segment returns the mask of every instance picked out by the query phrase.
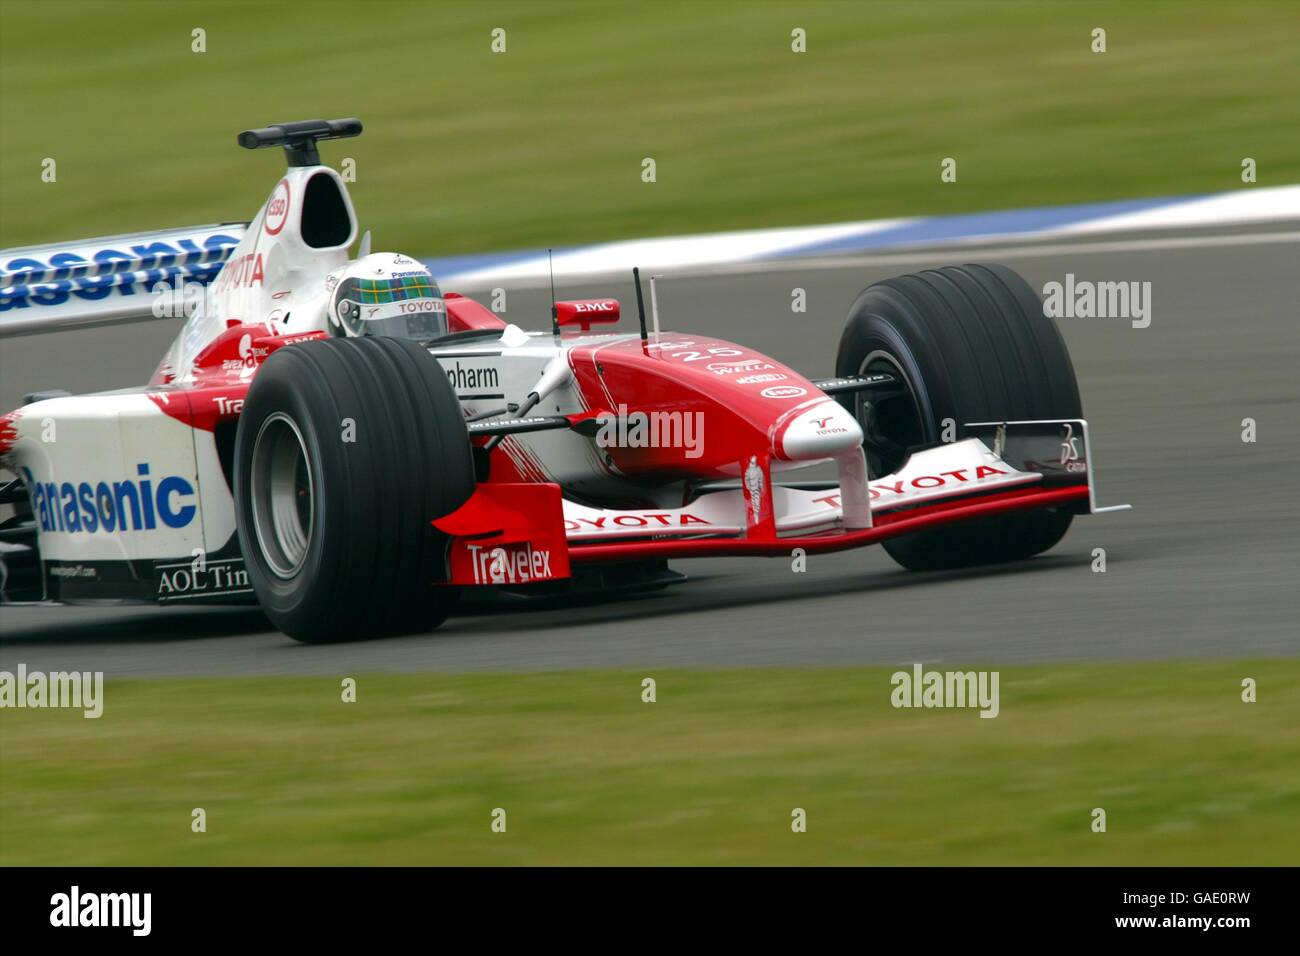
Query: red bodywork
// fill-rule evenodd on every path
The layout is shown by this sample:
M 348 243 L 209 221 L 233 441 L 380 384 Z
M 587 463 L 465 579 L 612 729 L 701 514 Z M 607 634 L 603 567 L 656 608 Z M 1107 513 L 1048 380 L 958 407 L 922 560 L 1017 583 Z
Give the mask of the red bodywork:
M 557 303 L 558 324 L 582 330 L 565 332 L 570 368 L 588 411 L 569 417 L 574 421 L 629 408 L 644 412 L 700 413 L 702 421 L 714 423 L 696 458 L 681 447 L 607 449 L 622 476 L 664 482 L 685 478 L 739 478 L 751 460 L 763 475 L 761 498 L 756 503 L 742 480 L 746 520 L 740 535 L 688 536 L 656 536 L 655 512 L 647 512 L 645 535 L 629 539 L 572 541 L 567 535 L 561 487 L 508 453 L 510 439 L 491 452 L 490 477 L 459 510 L 433 523 L 450 536 L 449 585 L 525 584 L 569 578 L 572 565 L 617 561 L 708 556 L 789 556 L 796 547 L 809 554 L 846 550 L 955 521 L 1021 510 L 1055 507 L 1086 508 L 1090 493 L 1087 482 L 1066 487 L 1028 486 L 947 499 L 882 513 L 868 526 L 778 535 L 772 500 L 772 471 L 800 463 L 798 450 L 787 447 L 787 430 L 821 408 L 840 407 L 811 381 L 759 352 L 712 337 L 665 333 L 658 343 L 627 336 L 580 342 L 593 323 L 616 322 L 620 308 L 613 298 Z M 197 355 L 194 382 L 173 386 L 171 370 L 160 367 L 150 382 L 149 396 L 164 413 L 206 432 L 237 419 L 255 371 L 274 350 L 324 334 L 277 335 L 271 327 L 233 324 Z M 507 328 L 505 322 L 477 302 L 451 292 L 446 297 L 450 332 Z

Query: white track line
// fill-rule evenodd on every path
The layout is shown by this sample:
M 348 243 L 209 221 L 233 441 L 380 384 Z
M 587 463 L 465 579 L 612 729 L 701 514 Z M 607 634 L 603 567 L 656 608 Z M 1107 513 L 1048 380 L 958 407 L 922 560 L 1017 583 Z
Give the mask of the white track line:
M 932 263 L 937 259 L 977 256 L 984 258 L 1007 259 L 1138 251 L 1152 251 L 1293 243 L 1300 243 L 1300 231 L 1163 237 L 1065 242 L 1044 239 L 1036 243 L 1028 238 L 1014 245 L 1005 245 L 1001 237 L 996 241 L 971 240 L 917 250 L 867 253 L 843 256 L 795 258 L 677 268 L 665 274 L 667 279 L 829 270 L 876 265 Z M 471 291 L 501 286 L 516 289 L 545 288 L 547 283 L 544 277 L 536 279 L 522 277 L 508 280 L 449 283 L 448 288 Z M 633 262 L 627 268 L 565 277 L 568 282 L 589 282 L 630 273 Z

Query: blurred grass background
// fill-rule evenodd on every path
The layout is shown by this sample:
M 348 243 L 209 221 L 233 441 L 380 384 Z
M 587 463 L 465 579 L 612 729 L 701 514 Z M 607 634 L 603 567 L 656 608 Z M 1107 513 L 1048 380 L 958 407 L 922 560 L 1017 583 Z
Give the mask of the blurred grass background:
M 1300 858 L 1300 661 L 1003 667 L 1000 716 L 982 720 L 975 710 L 903 710 L 889 705 L 891 668 L 599 671 L 545 674 L 359 676 L 356 703 L 341 703 L 339 679 L 286 679 L 107 681 L 102 718 L 88 721 L 75 711 L 4 711 L 3 785 L 0 789 L 0 865 L 97 864 L 991 864 L 1290 865 Z M 657 703 L 641 702 L 642 677 L 657 678 Z M 1240 681 L 1258 680 L 1259 702 L 1242 703 Z M 1093 807 L 1107 810 L 1107 833 L 1091 832 Z M 207 833 L 191 833 L 191 809 L 207 812 Z M 491 812 L 506 809 L 507 833 L 490 833 Z M 807 812 L 807 833 L 791 833 L 791 811 Z
M 327 145 L 325 161 L 357 160 L 354 200 L 378 247 L 436 255 L 715 230 L 1241 189 L 1240 160 L 1254 157 L 1263 186 L 1300 181 L 1300 124 L 1295 121 L 1300 58 L 1300 6 L 1292 2 L 929 2 L 445 3 L 435 2 L 189 3 L 4 0 L 0 10 L 0 246 L 252 217 L 284 165 L 279 150 L 248 154 L 233 142 L 237 130 L 289 119 L 358 115 L 367 125 L 362 139 Z M 958 183 L 940 184 L 939 163 L 947 155 L 958 159 Z M 507 29 L 507 53 L 490 53 L 490 30 Z M 1091 30 L 1107 29 L 1108 52 L 1091 53 Z M 45 156 L 58 161 L 57 184 L 39 179 Z M 191 53 L 191 29 L 206 29 L 207 53 Z M 658 182 L 641 182 L 641 159 L 656 159 Z M 807 53 L 790 52 L 793 28 L 807 30 Z

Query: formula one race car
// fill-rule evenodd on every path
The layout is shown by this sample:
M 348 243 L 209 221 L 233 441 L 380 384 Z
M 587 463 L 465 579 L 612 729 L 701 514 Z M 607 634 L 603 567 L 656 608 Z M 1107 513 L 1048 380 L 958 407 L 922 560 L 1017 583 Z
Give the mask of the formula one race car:
M 673 578 L 665 561 L 693 556 L 813 554 L 881 543 L 902 566 L 920 571 L 1026 558 L 1056 545 L 1076 514 L 1096 511 L 1087 427 L 1065 343 L 1028 284 L 1004 266 L 966 265 L 898 277 L 869 286 L 850 307 L 833 378 L 816 382 L 747 347 L 700 334 L 660 331 L 652 284 L 650 328 L 637 276 L 638 332 L 592 331 L 620 317 L 616 299 L 556 302 L 548 329 L 526 332 L 466 297 L 442 293 L 422 262 L 399 255 L 371 254 L 367 235 L 351 260 L 357 222 L 342 176 L 319 161 L 317 141 L 360 134 L 359 120 L 290 122 L 239 134 L 242 147 L 284 147 L 290 166 L 252 222 L 5 252 L 0 329 L 126 319 L 181 298 L 191 314 L 147 386 L 91 395 L 37 393 L 0 421 L 0 461 L 17 476 L 0 493 L 14 513 L 1 525 L 5 600 L 257 601 L 276 626 L 300 641 L 319 642 L 409 632 L 438 626 L 462 588 L 494 587 L 542 594 L 582 585 L 656 587 Z M 794 469 L 833 462 L 838 480 L 791 482 Z

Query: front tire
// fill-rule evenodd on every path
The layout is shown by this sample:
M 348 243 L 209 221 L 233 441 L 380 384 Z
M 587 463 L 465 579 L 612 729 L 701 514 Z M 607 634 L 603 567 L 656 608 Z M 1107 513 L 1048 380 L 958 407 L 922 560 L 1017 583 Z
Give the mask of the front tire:
M 472 495 L 475 483 L 468 436 L 457 399 L 440 365 L 415 341 L 378 338 L 316 340 L 283 348 L 268 357 L 249 390 L 239 422 L 235 450 L 234 493 L 239 541 L 253 590 L 266 614 L 279 629 L 297 640 L 314 643 L 391 635 L 434 628 L 444 620 L 456 595 L 445 585 L 447 538 L 430 523 L 456 509 Z
M 837 376 L 883 371 L 902 377 L 907 389 L 871 408 L 857 397 L 844 400 L 863 424 L 871 477 L 897 470 L 909 449 L 940 442 L 946 418 L 956 424 L 956 438 L 963 438 L 964 422 L 1081 418 L 1081 404 L 1072 364 L 1058 328 L 1043 312 L 1041 300 L 1022 277 L 1002 265 L 953 266 L 885 280 L 866 288 L 851 306 L 837 356 Z M 900 565 L 913 570 L 943 569 L 1027 558 L 1050 548 L 1062 538 L 1072 521 L 1071 512 L 1045 509 L 969 521 L 885 541 L 882 546 Z

